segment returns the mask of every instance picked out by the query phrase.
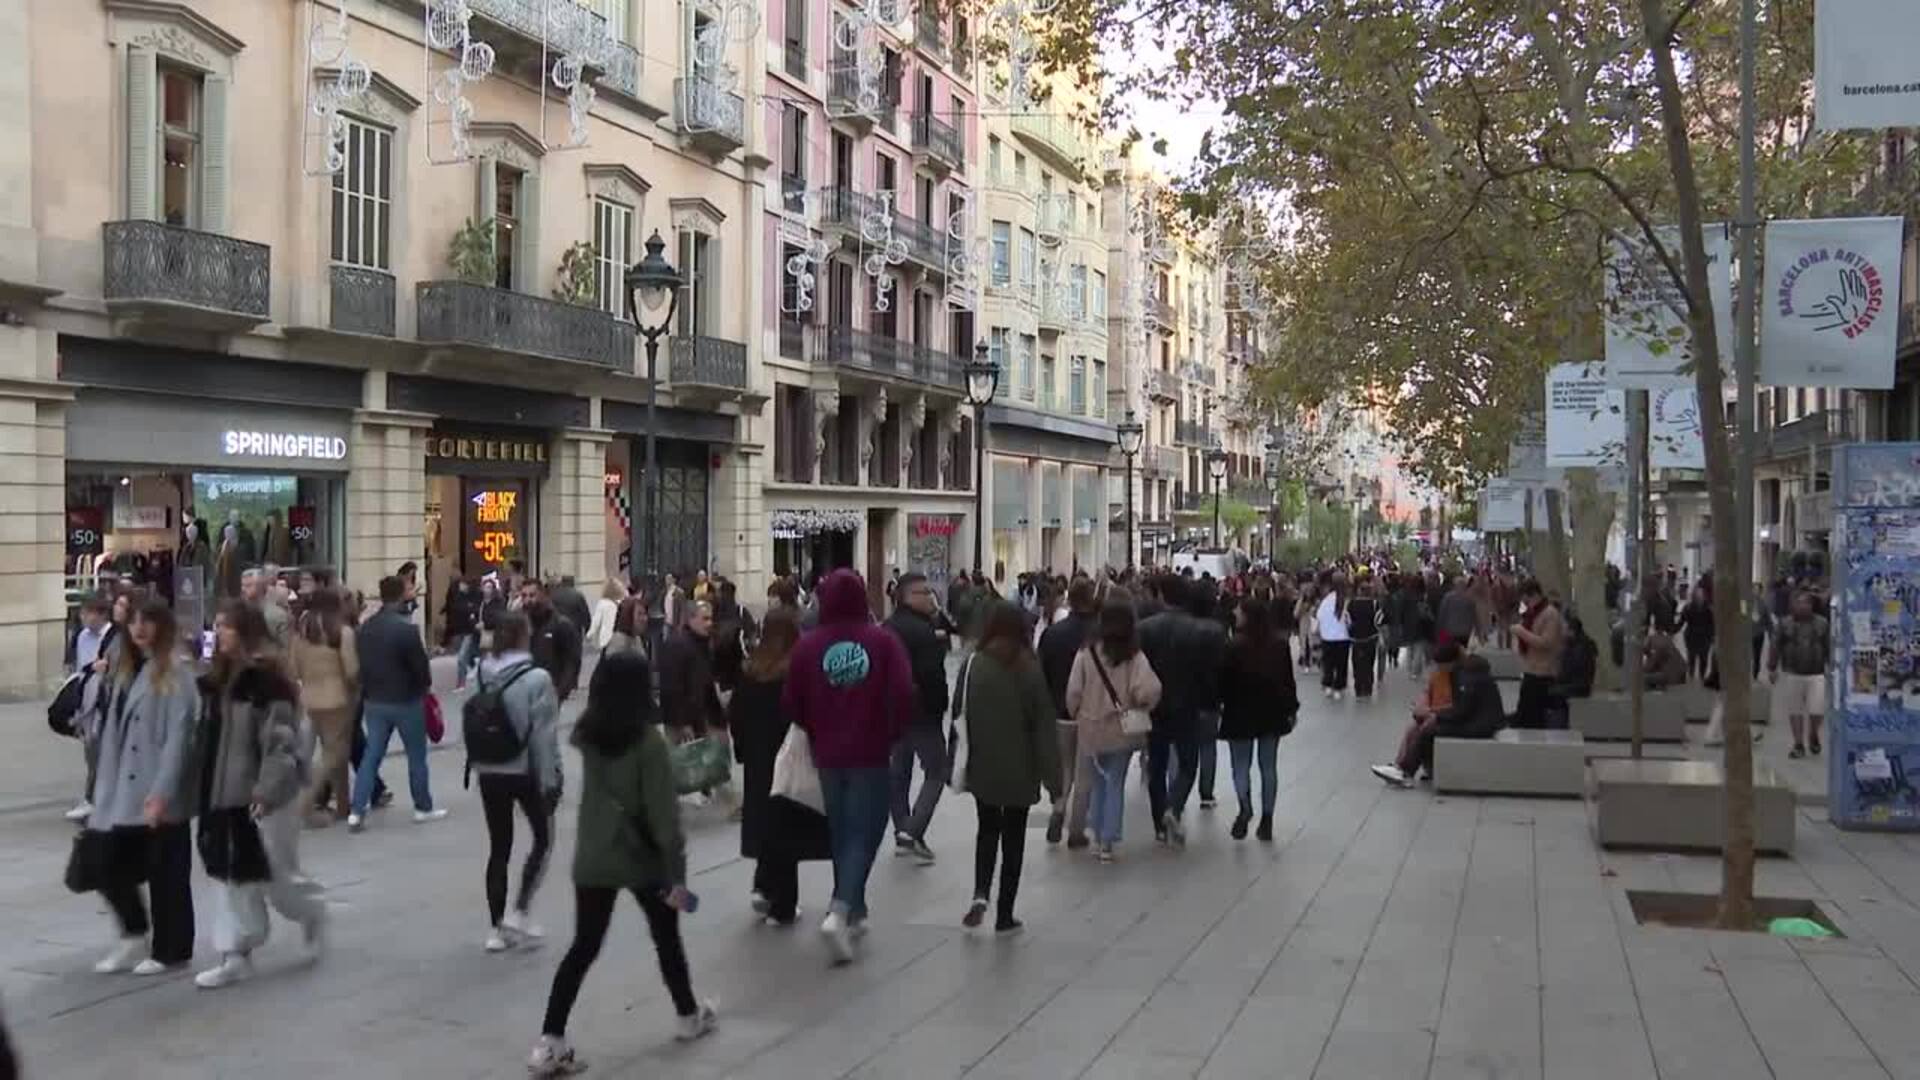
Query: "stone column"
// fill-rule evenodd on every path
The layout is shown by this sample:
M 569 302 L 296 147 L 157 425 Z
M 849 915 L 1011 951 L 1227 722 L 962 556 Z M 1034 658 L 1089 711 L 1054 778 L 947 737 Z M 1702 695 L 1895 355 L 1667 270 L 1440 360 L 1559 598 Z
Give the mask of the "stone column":
M 768 551 L 769 540 L 763 489 L 760 479 L 767 457 L 757 447 L 724 450 L 722 466 L 713 474 L 710 505 L 710 530 L 711 570 L 735 582 L 741 602 L 758 610 L 763 603 L 769 578 Z
M 899 437 L 900 441 L 900 467 L 898 481 L 902 488 L 911 488 L 912 464 L 917 448 L 917 443 L 929 416 L 926 394 L 913 394 L 903 406 Z
M 862 485 L 877 486 L 881 478 L 878 474 L 883 467 L 884 457 L 878 453 L 878 445 L 888 407 L 888 394 L 885 386 L 875 387 L 871 395 L 863 398 L 857 412 L 859 428 L 858 433 L 859 475 Z
M 424 546 L 425 474 L 425 440 L 433 419 L 422 414 L 363 408 L 354 415 L 349 452 L 351 461 L 346 502 L 348 535 L 343 584 L 375 597 L 379 580 L 409 560 L 419 561 Z M 457 515 L 458 506 L 442 510 Z
M 959 432 L 962 404 L 940 409 L 935 416 L 938 459 L 937 480 L 940 488 L 949 489 L 953 486 L 956 464 L 953 459 L 953 438 Z
M 1020 570 L 1032 570 L 1040 568 L 1045 563 L 1043 507 L 1043 482 L 1039 459 L 1021 458 L 1015 460 L 1026 476 L 1026 507 L 1024 515 L 1026 523 L 1022 533 L 1022 542 L 1014 554 Z M 1018 572 L 1011 564 L 1007 571 L 1010 581 Z
M 607 449 L 614 435 L 608 430 L 570 427 L 556 435 L 550 445 L 549 473 L 543 484 L 540 503 L 539 573 L 572 576 L 581 592 L 591 598 L 596 596 L 605 577 L 606 538 L 604 481 Z
M 30 326 L 0 326 L 0 698 L 40 699 L 61 676 L 65 639 L 65 528 L 66 408 L 73 392 L 57 382 L 56 334 Z
M 812 479 L 817 484 L 823 481 L 823 463 L 827 449 L 825 439 L 826 425 L 839 413 L 840 395 L 837 388 L 813 388 L 809 394 L 813 411 L 813 446 Z

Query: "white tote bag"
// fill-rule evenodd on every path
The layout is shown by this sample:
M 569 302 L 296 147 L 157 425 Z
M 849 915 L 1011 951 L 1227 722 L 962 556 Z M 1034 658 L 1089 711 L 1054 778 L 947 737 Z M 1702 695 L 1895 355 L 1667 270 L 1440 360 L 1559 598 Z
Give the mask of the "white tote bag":
M 950 725 L 948 735 L 950 769 L 949 774 L 949 788 L 958 793 L 967 792 L 966 769 L 969 755 L 966 710 L 968 689 L 975 654 L 970 654 L 965 662 L 957 680 L 956 693 L 950 712 Z
M 819 774 L 813 760 L 810 738 L 805 731 L 797 725 L 792 725 L 776 755 L 769 794 L 786 798 L 824 815 L 824 799 Z

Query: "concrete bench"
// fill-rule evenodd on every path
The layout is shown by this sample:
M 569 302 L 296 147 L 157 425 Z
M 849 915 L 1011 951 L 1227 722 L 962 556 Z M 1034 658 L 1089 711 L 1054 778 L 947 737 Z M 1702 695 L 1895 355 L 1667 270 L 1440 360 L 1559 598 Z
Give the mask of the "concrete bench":
M 1720 851 L 1724 835 L 1724 773 L 1720 762 L 1700 761 L 1609 759 L 1592 761 L 1597 807 L 1596 821 L 1599 842 L 1603 846 L 1680 851 Z M 1754 770 L 1754 827 L 1756 851 L 1790 855 L 1795 843 L 1795 795 L 1791 786 L 1772 769 L 1756 763 Z
M 1695 684 L 1689 684 L 1683 687 L 1676 687 L 1659 693 L 1676 695 L 1681 703 L 1688 723 L 1708 723 L 1720 692 Z M 1771 713 L 1772 687 L 1763 680 L 1754 683 L 1749 691 L 1749 715 L 1751 723 L 1764 725 L 1770 723 Z
M 1632 736 L 1632 711 L 1630 698 L 1623 693 L 1568 699 L 1570 727 L 1590 741 L 1630 740 Z M 1645 695 L 1642 722 L 1642 739 L 1651 742 L 1684 742 L 1686 737 L 1685 705 L 1676 694 L 1652 692 Z
M 1483 794 L 1583 797 L 1585 793 L 1586 759 L 1583 736 L 1574 731 L 1504 729 L 1488 740 L 1440 738 L 1435 741 L 1434 762 L 1435 788 L 1441 791 Z
M 1488 661 L 1493 679 L 1505 681 L 1519 681 L 1524 673 L 1521 658 L 1515 650 L 1487 647 L 1475 651 Z

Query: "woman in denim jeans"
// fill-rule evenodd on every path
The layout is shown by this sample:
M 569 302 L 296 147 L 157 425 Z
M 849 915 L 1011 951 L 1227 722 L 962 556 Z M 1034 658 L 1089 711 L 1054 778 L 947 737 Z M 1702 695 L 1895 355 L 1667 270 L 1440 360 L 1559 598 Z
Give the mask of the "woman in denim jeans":
M 1298 707 L 1297 691 L 1287 638 L 1276 628 L 1269 606 L 1255 599 L 1239 605 L 1234 639 L 1230 645 L 1221 680 L 1222 710 L 1220 737 L 1228 742 L 1239 811 L 1230 833 L 1235 840 L 1245 839 L 1253 811 L 1251 773 L 1256 754 L 1262 779 L 1262 800 L 1257 835 L 1262 842 L 1271 842 L 1277 790 L 1276 756 L 1278 740 L 1292 730 Z
M 1101 608 L 1093 641 L 1075 657 L 1066 692 L 1068 710 L 1078 730 L 1075 784 L 1089 785 L 1089 816 L 1097 858 L 1104 863 L 1113 862 L 1115 846 L 1121 838 L 1126 773 L 1132 757 L 1145 741 L 1145 733 L 1129 734 L 1122 725 L 1122 715 L 1131 710 L 1150 711 L 1159 703 L 1162 685 L 1139 645 L 1134 608 L 1129 598 L 1115 589 Z

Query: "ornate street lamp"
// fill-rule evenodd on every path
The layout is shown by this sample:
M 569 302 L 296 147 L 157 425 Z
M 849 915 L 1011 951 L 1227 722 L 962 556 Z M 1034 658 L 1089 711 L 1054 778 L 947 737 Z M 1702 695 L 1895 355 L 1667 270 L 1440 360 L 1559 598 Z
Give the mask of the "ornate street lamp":
M 1133 483 L 1134 460 L 1143 447 L 1144 426 L 1138 421 L 1134 410 L 1127 409 L 1124 418 L 1115 428 L 1117 444 L 1125 463 L 1125 496 L 1126 566 L 1130 569 L 1134 567 L 1136 554 Z
M 659 471 L 657 467 L 657 360 L 659 340 L 669 329 L 677 306 L 678 292 L 684 281 L 680 274 L 663 256 L 664 243 L 656 228 L 644 245 L 645 255 L 625 272 L 625 282 L 631 301 L 631 317 L 644 340 L 647 384 L 645 449 L 643 500 L 646 536 L 644 557 L 646 574 L 651 578 L 658 575 L 658 521 Z M 664 305 L 664 312 L 655 325 L 642 321 L 642 312 L 660 312 Z
M 986 524 L 984 505 L 984 478 L 987 425 L 986 407 L 995 396 L 1000 375 L 999 365 L 992 360 L 987 343 L 976 343 L 973 361 L 964 366 L 967 401 L 974 406 L 976 463 L 975 474 L 975 535 L 973 568 L 977 572 L 984 568 L 983 541 Z
M 1207 469 L 1214 488 L 1215 515 L 1214 516 L 1213 545 L 1216 549 L 1222 547 L 1221 529 L 1221 500 L 1228 459 L 1226 452 L 1217 443 L 1206 452 Z

